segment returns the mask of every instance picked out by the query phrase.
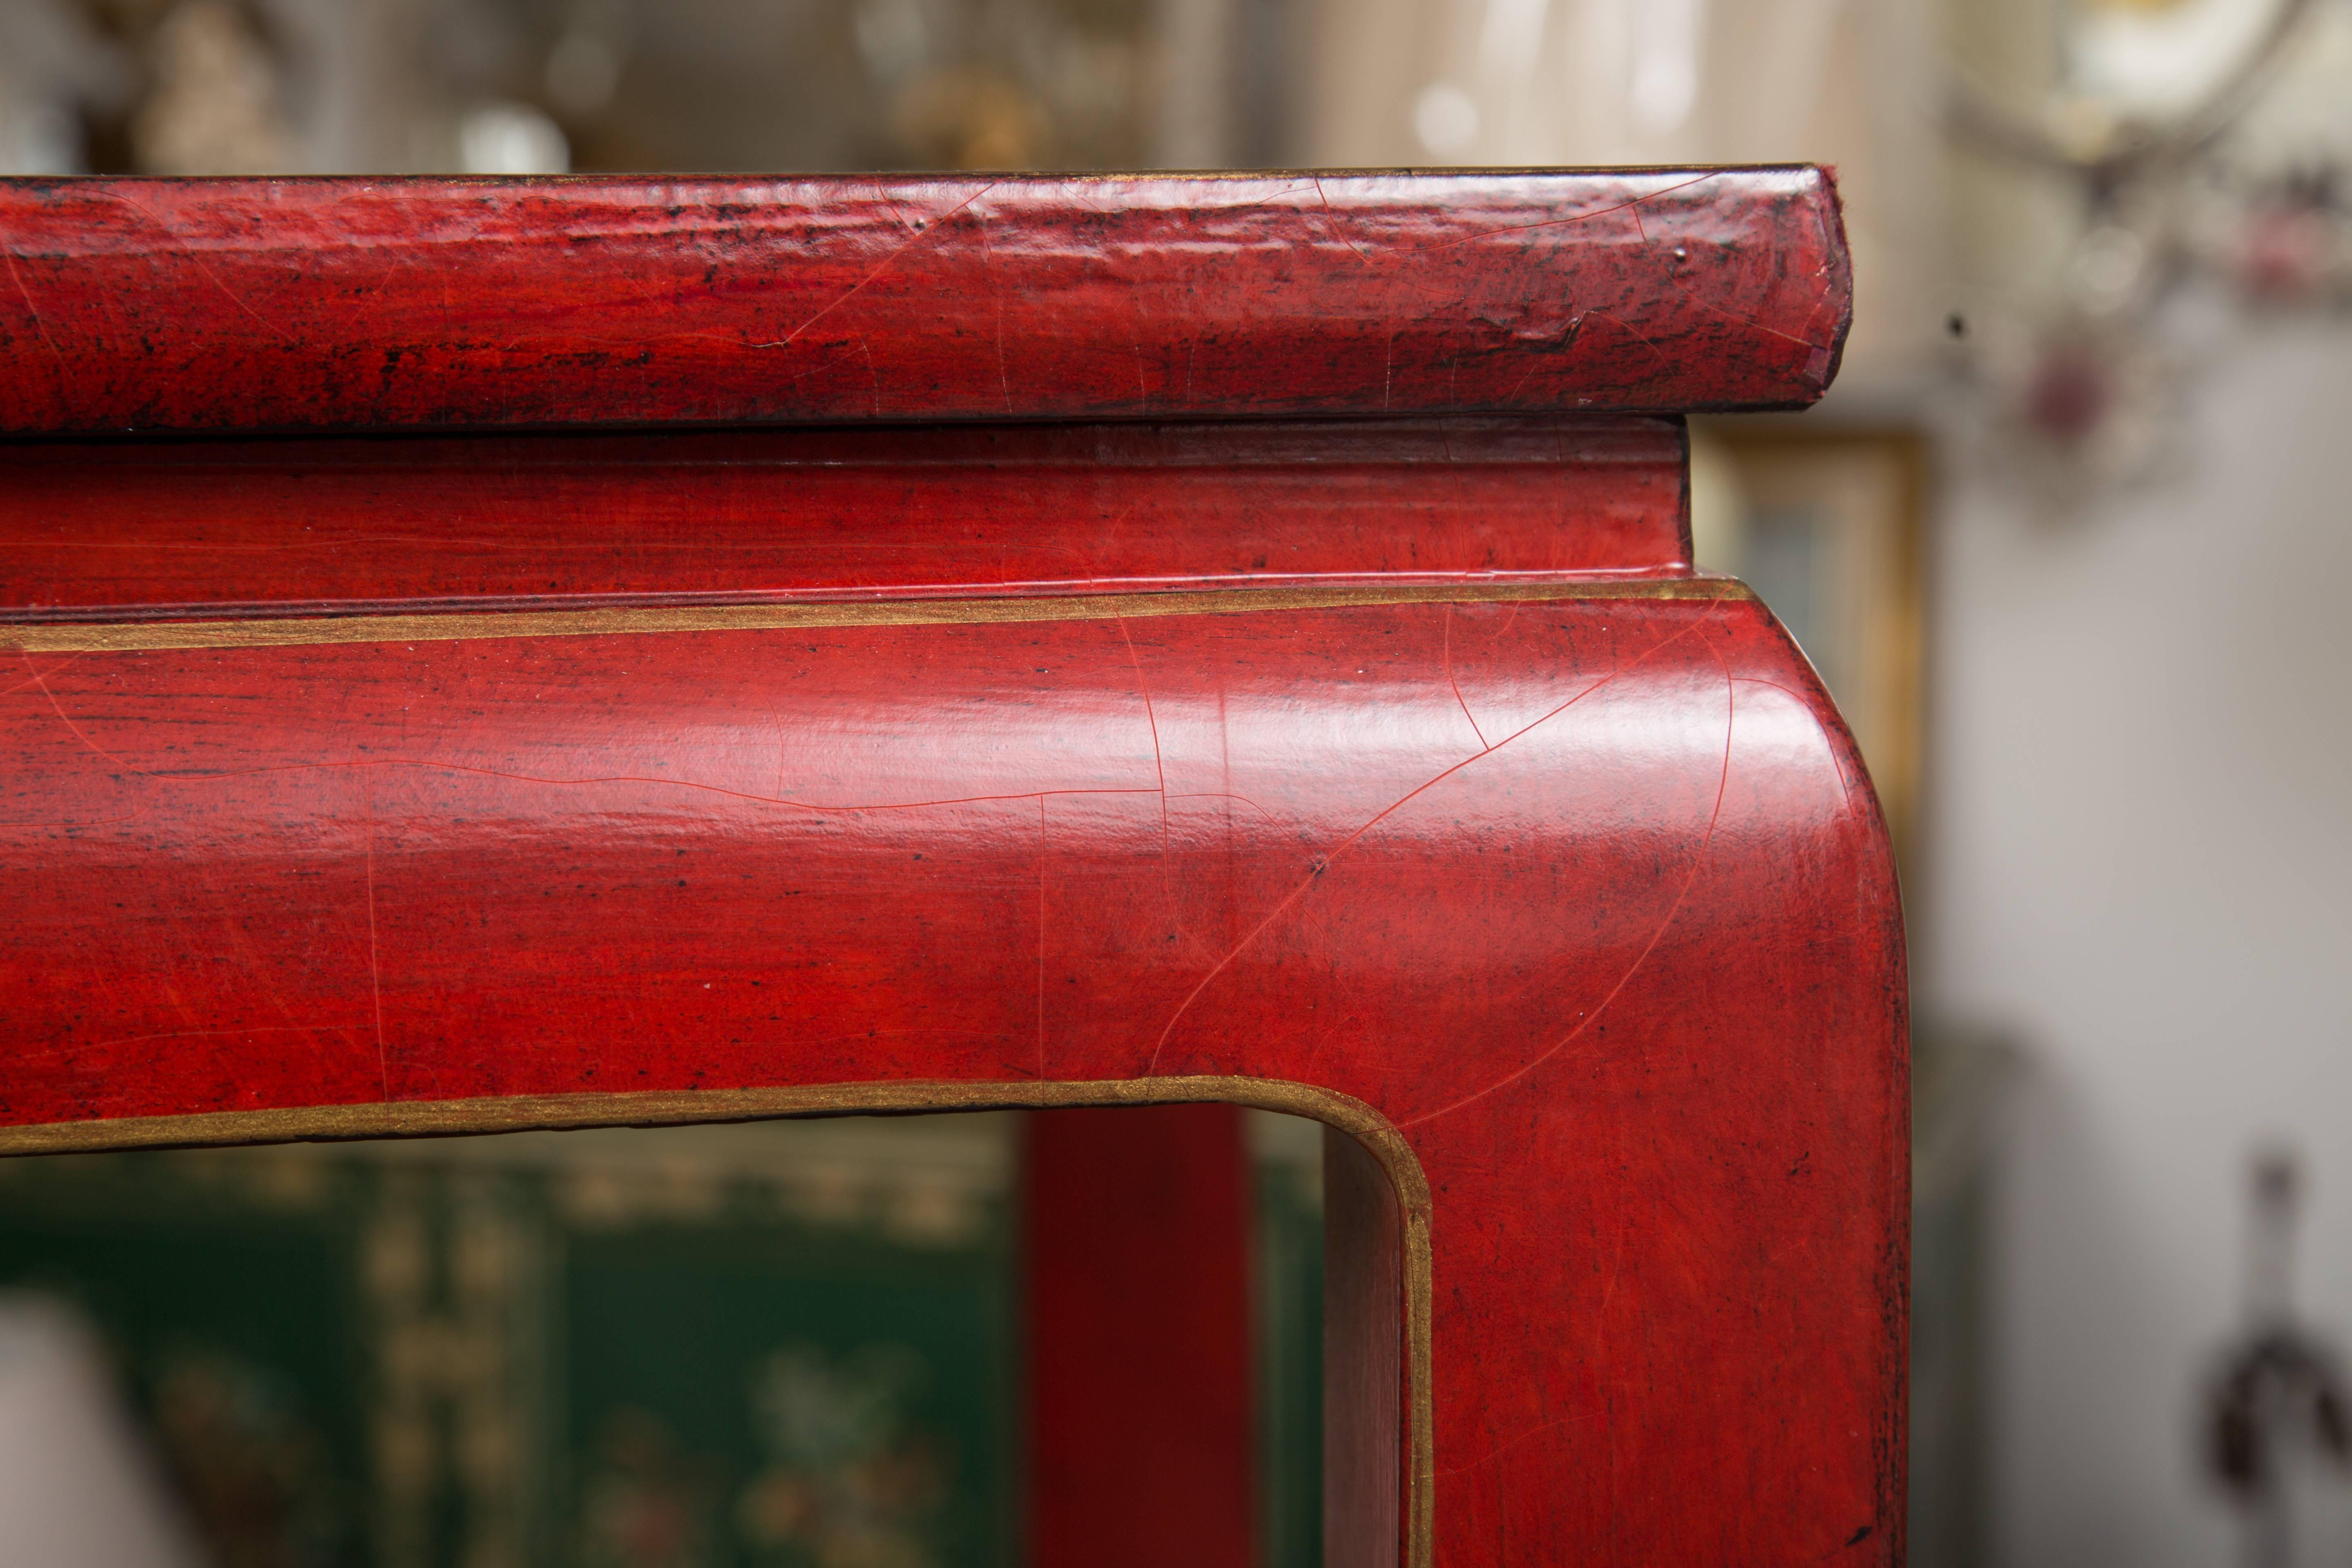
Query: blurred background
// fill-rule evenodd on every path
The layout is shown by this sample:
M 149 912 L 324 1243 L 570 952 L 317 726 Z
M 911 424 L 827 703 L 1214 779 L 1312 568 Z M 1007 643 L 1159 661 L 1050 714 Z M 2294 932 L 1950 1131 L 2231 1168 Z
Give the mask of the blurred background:
M 1212 1477 L 1243 1517 L 1203 1527 L 1234 1567 L 1316 1568 L 1320 1552 L 1322 1130 L 1317 1122 L 1224 1106 L 974 1113 L 0 1161 L 0 1563 L 38 1568 L 1001 1568 L 1027 1562 L 1025 1406 L 1055 1395 L 1053 1377 L 1100 1373 L 1105 1352 L 1147 1355 L 1178 1312 L 1213 1320 L 1210 1428 L 1234 1437 L 1240 1477 Z M 1164 1394 L 1165 1373 L 1127 1366 L 1097 1405 L 1119 1429 L 1204 1414 Z M 1067 1332 L 1069 1315 L 1101 1304 L 1100 1274 L 1146 1330 Z M 1096 1226 L 1101 1219 L 1175 1243 L 1122 1272 Z M 1045 1317 L 1083 1343 L 1042 1373 L 1025 1321 Z M 1122 1401 L 1121 1376 L 1161 1396 Z M 1111 1466 L 1100 1489 L 1123 1494 L 1127 1473 Z
M 2352 1329 L 2352 0 L 0 0 L 0 172 L 203 174 L 1553 164 L 1808 160 L 1837 164 L 1855 255 L 1859 311 L 1841 381 L 1815 411 L 1697 423 L 1693 513 L 1702 563 L 1748 577 L 1791 626 L 1851 716 L 1898 832 L 1912 925 L 1917 1047 L 1913 1560 L 1926 1565 L 2352 1562 L 2338 1347 Z M 1008 1481 L 988 1459 L 1005 1367 L 1004 1125 L 898 1123 L 670 1144 L 498 1141 L 507 1152 L 241 1153 L 18 1163 L 1 1172 L 0 1459 L 8 1404 L 116 1382 L 131 1413 L 88 1442 L 179 1476 L 180 1513 L 119 1517 L 205 1562 L 949 1563 L 1001 1561 Z M 1313 1563 L 1310 1388 L 1273 1366 L 1312 1367 L 1314 1163 L 1294 1135 L 1254 1132 L 1265 1561 Z M 677 1366 L 639 1388 L 586 1345 L 630 1320 L 629 1273 L 660 1260 L 739 1279 L 737 1302 L 799 1301 L 800 1337 L 703 1335 L 727 1405 Z M 871 1529 L 821 1548 L 813 1524 L 854 1477 Z M 519 1491 L 524 1454 L 557 1455 L 562 1487 Z

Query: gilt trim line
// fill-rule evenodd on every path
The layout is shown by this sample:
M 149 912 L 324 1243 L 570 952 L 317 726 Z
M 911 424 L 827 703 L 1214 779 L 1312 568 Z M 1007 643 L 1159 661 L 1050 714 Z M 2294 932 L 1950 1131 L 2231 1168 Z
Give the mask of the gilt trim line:
M 93 653 L 520 638 L 970 624 L 1008 624 L 1305 611 L 1409 605 L 1621 600 L 1750 601 L 1756 596 L 1743 584 L 1724 577 L 1266 588 L 1016 597 L 644 607 L 578 610 L 379 615 L 149 622 L 0 626 L 0 653 Z

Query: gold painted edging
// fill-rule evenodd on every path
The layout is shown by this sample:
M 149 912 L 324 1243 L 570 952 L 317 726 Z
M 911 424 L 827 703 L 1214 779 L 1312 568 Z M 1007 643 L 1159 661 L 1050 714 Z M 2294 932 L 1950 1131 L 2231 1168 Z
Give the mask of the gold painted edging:
M 1379 1162 L 1397 1194 L 1402 1222 L 1408 1472 L 1404 1568 L 1433 1568 L 1434 1463 L 1431 1344 L 1433 1284 L 1431 1243 L 1432 1195 L 1425 1174 L 1406 1137 L 1372 1106 L 1335 1091 L 1285 1080 L 1202 1075 L 1134 1079 L 1023 1083 L 875 1082 L 725 1090 L 598 1093 L 358 1104 L 112 1119 L 0 1128 L 0 1157 L 143 1149 L 463 1135 L 615 1126 L 651 1127 L 819 1116 L 1207 1102 L 1233 1103 L 1317 1120 L 1351 1136 Z
M 1745 585 L 1728 578 L 1678 578 L 1226 589 L 1179 592 L 473 613 L 467 612 L 125 623 L 0 625 L 0 653 L 79 653 L 733 631 L 1148 618 L 1438 603 L 1533 602 L 1620 599 L 1742 601 L 1755 597 Z

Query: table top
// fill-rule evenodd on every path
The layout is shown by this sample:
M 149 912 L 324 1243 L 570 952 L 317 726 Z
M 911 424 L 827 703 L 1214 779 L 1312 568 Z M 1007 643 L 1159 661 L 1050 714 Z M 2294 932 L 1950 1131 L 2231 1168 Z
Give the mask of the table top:
M 0 180 L 0 435 L 958 420 L 1184 418 L 1752 409 L 1809 405 L 1833 376 L 1851 313 L 1851 275 L 1832 176 L 1816 167 L 1554 172 L 770 178 Z

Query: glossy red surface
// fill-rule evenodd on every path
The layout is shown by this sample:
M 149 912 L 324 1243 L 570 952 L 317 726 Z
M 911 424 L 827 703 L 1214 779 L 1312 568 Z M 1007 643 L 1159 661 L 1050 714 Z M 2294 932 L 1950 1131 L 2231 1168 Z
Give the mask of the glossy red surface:
M 1655 464 L 1544 467 L 1641 426 L 1563 433 L 1550 416 L 1477 438 L 1539 456 L 1458 470 L 1446 439 L 1404 426 L 1381 468 L 1357 428 L 1003 437 L 1079 451 L 1071 467 L 992 458 L 986 433 L 937 432 L 938 471 L 870 463 L 663 468 L 659 442 L 576 435 L 515 446 L 0 447 L 0 563 L 14 599 L 0 689 L 0 1131 L 61 1126 L 117 1142 L 169 1135 L 109 1119 L 562 1093 L 843 1084 L 1012 1085 L 1216 1075 L 1314 1086 L 1368 1104 L 1410 1146 L 1432 1194 L 1428 1404 L 1435 1439 L 1418 1503 L 1445 1568 L 1559 1562 L 1894 1563 L 1902 1559 L 1907 1108 L 1901 921 L 1885 835 L 1859 760 L 1811 670 L 1759 604 L 1681 566 L 1680 490 Z M 0 404 L 52 431 L 101 405 L 168 421 L 206 405 L 189 343 L 352 424 L 482 415 L 486 321 L 541 343 L 547 296 L 509 277 L 546 247 L 463 250 L 447 353 L 357 377 L 348 343 L 409 320 L 389 305 L 332 316 L 317 279 L 362 274 L 419 236 L 503 237 L 630 188 L 432 186 L 360 192 L 382 242 L 316 258 L 281 297 L 309 346 L 223 347 L 196 319 L 141 367 L 109 327 L 197 299 L 179 240 L 138 251 L 104 195 L 14 186 L 0 218 L 12 258 L 86 249 L 118 297 L 7 346 Z M 1613 176 L 1363 182 L 1398 217 L 1343 285 L 1322 240 L 1301 247 L 1302 295 L 1258 252 L 1221 259 L 1233 310 L 1353 346 L 1395 332 L 1406 385 L 1492 384 L 1396 293 L 1416 235 L 1490 225 L 1498 188 L 1543 211 L 1562 277 L 1614 276 L 1666 319 L 1694 319 L 1585 206 Z M 1193 263 L 1112 240 L 1168 231 L 1210 184 L 1087 184 L 1105 225 L 991 223 L 994 287 L 1042 343 L 1079 277 L 1162 278 Z M 1813 248 L 1691 249 L 1694 289 L 1816 288 L 1822 320 L 1843 317 L 1843 253 L 1831 228 Z M 1688 334 L 1609 372 L 1689 403 L 1737 402 L 1783 372 Z M 877 287 L 857 294 L 879 365 L 937 362 L 943 410 L 970 371 L 930 304 Z M 1104 310 L 1076 304 L 1016 412 L 1058 414 L 1076 366 L 1129 361 Z M 1699 184 L 1727 232 L 1825 209 L 1817 181 L 1780 172 Z M 554 416 L 588 384 L 683 397 L 668 373 L 562 379 L 530 349 L 512 361 L 517 416 Z M 661 628 L 677 604 L 864 595 L 898 602 Z M 188 186 L 175 212 L 257 215 L 320 186 Z M 1517 253 L 1465 246 L 1465 290 L 1539 303 Z M 474 613 L 523 604 L 651 603 L 615 620 L 516 622 Z M 1263 405 L 1295 409 L 1326 370 L 1259 355 Z M 1225 581 L 1213 598 L 1031 593 L 1160 578 Z M 1580 352 L 1511 368 L 1555 405 L 1597 359 Z M 1089 441 L 1209 455 L 1177 464 L 1085 458 Z M 265 421 L 293 406 L 227 377 L 226 409 Z M 740 312 L 738 335 L 772 330 L 761 295 L 677 307 Z M 412 602 L 437 617 L 388 624 L 313 611 Z M 1254 405 L 1238 361 L 1209 383 L 1223 412 Z M 86 357 L 88 381 L 22 374 L 52 349 Z M 157 606 L 240 605 L 195 628 L 157 624 Z M 763 232 L 833 232 L 824 200 Z M 1346 578 L 1345 593 L 1271 585 L 1257 574 Z M 1305 444 L 1272 465 L 1242 452 L 1256 441 Z
M 1848 315 L 1847 264 L 1827 175 L 1788 170 L 1460 174 L 1439 204 L 1412 177 L 1393 175 L 422 181 L 1 181 L 0 432 L 564 424 L 1554 411 L 1799 405 L 1817 397 L 1833 373 Z
M 1252 1213 L 1239 1110 L 1226 1104 L 1038 1110 L 1026 1119 L 1022 1212 L 1029 1428 L 1027 1561 L 1035 1568 L 1195 1568 L 1209 1563 L 1247 1568 L 1258 1559 L 1249 1243 Z
M 1397 606 L 1195 617 L 27 657 L 5 698 L 8 1068 L 0 1114 L 19 1122 L 376 1100 L 876 1079 L 1090 1079 L 1213 1072 L 1318 1083 L 1363 1099 L 1405 1131 L 1436 1192 L 1438 1527 L 1443 1562 L 1570 1560 L 1607 1541 L 1659 1555 L 1797 1561 L 1891 1529 L 1897 1510 L 1903 1124 L 1899 923 L 1884 841 L 1860 768 L 1810 673 L 1756 605 L 1627 602 Z
M 24 446 L 5 453 L 7 505 L 0 508 L 0 601 L 20 618 L 98 618 L 266 605 L 274 610 L 452 605 L 726 601 L 1385 579 L 1419 581 L 1685 571 L 1682 428 L 1663 417 L 1273 425 L 1016 426 L 670 435 Z

